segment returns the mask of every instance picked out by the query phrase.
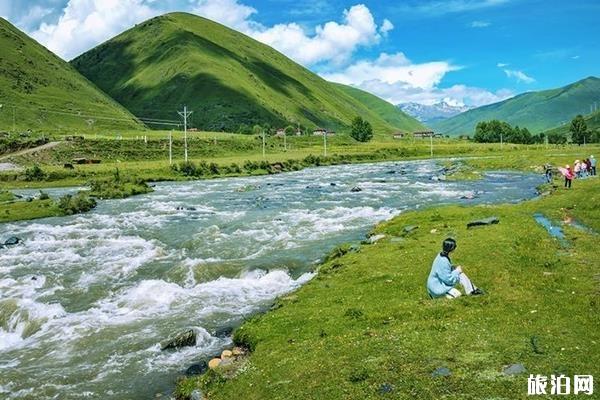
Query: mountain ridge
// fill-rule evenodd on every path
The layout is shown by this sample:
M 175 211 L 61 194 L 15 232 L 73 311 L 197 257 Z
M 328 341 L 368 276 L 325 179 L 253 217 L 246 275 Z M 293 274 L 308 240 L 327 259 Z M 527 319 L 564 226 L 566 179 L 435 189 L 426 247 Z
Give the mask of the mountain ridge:
M 456 135 L 464 134 L 472 135 L 477 122 L 498 119 L 507 122 L 512 125 L 528 128 L 532 133 L 539 133 L 570 121 L 576 114 L 584 114 L 589 111 L 589 103 L 600 98 L 600 78 L 590 76 L 569 84 L 562 87 L 540 91 L 525 92 L 503 101 L 487 105 L 470 110 L 445 120 L 432 124 L 433 128 L 443 134 Z
M 90 50 L 71 61 L 72 65 L 85 76 L 138 116 L 171 119 L 177 118 L 176 111 L 185 104 L 194 112 L 191 122 L 192 126 L 202 129 L 234 131 L 265 122 L 278 127 L 298 123 L 308 128 L 321 127 L 332 129 L 347 129 L 355 116 L 359 115 L 371 122 L 377 134 L 385 134 L 404 127 L 391 125 L 363 104 L 337 87 L 273 49 L 249 37 L 215 22 L 188 13 L 169 13 L 143 22 Z

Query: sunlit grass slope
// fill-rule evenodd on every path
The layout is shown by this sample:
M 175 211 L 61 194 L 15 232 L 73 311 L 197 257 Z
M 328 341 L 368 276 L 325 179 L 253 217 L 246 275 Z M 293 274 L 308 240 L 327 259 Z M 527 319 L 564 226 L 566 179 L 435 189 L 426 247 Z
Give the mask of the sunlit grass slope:
M 142 127 L 134 116 L 81 75 L 71 66 L 5 20 L 0 17 L 0 105 L 0 131 L 12 131 L 14 122 L 15 130 L 22 131 L 29 129 L 36 131 L 71 133 L 78 130 L 87 130 L 92 126 L 97 129 L 134 129 Z

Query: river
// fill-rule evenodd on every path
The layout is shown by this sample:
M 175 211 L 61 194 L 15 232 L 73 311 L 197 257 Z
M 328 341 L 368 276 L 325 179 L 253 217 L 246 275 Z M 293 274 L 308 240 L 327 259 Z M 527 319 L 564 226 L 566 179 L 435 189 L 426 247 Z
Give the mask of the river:
M 535 187 L 543 181 L 539 175 L 504 172 L 487 173 L 481 181 L 450 182 L 429 180 L 441 166 L 429 160 L 321 167 L 277 175 L 157 184 L 153 193 L 121 200 L 99 201 L 98 208 L 87 214 L 0 225 L 0 241 L 14 234 L 25 240 L 22 244 L 0 250 L 0 398 L 63 399 L 91 398 L 106 399 L 143 399 L 172 391 L 175 377 L 194 362 L 217 353 L 231 342 L 230 336 L 216 334 L 225 327 L 236 326 L 248 315 L 268 307 L 276 297 L 292 290 L 311 279 L 315 265 L 330 250 L 341 243 L 363 239 L 373 225 L 407 210 L 440 204 L 517 202 L 535 196 Z M 159 342 L 173 333 L 192 326 L 199 332 L 197 345 L 175 351 L 160 351 Z M 460 197 L 478 195 L 470 201 Z M 357 185 L 363 191 L 351 192 Z

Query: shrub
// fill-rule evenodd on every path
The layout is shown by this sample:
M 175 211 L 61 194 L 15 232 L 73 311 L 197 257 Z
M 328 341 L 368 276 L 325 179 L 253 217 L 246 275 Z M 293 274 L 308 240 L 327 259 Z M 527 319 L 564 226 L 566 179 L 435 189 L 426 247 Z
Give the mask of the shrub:
M 40 190 L 39 199 L 40 200 L 48 200 L 50 198 L 49 195 L 45 192 Z
M 69 215 L 90 211 L 92 209 L 96 207 L 96 201 L 87 194 L 80 192 L 79 194 L 73 195 L 68 194 L 60 198 L 58 202 L 58 207 L 64 214 Z
M 26 169 L 25 172 L 25 180 L 28 181 L 41 181 L 45 179 L 46 179 L 47 175 L 42 169 L 39 165 L 35 164 L 34 166 Z

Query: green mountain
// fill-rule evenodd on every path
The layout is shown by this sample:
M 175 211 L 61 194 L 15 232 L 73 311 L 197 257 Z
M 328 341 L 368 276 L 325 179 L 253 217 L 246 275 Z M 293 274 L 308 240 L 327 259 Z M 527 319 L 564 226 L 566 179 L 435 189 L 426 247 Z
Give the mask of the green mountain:
M 425 129 L 425 126 L 420 122 L 402 111 L 397 107 L 390 103 L 374 95 L 354 87 L 333 83 L 338 89 L 351 96 L 371 110 L 375 112 L 385 121 L 392 126 L 397 127 L 403 127 L 400 129 L 407 131 L 416 131 Z
M 600 100 L 600 79 L 595 77 L 589 77 L 561 88 L 542 91 L 525 93 L 503 101 L 467 111 L 456 116 L 433 124 L 433 128 L 443 134 L 455 135 L 464 134 L 473 135 L 477 122 L 495 119 L 504 121 L 510 124 L 528 128 L 531 132 L 535 134 L 568 122 L 576 115 L 588 113 L 593 102 Z
M 0 60 L 0 131 L 12 130 L 14 121 L 15 129 L 22 131 L 28 129 L 35 131 L 56 132 L 71 132 L 81 129 L 110 129 L 114 128 L 125 129 L 133 129 L 143 127 L 133 115 L 97 88 L 67 63 L 59 58 L 5 20 L 0 17 L 0 47 L 2 51 Z
M 380 134 L 411 127 L 403 125 L 393 125 L 359 101 L 307 69 L 297 64 L 273 49 L 238 32 L 206 19 L 186 13 L 172 13 L 148 20 L 87 52 L 72 61 L 72 65 L 137 116 L 174 120 L 184 104 L 192 111 L 191 126 L 208 130 L 236 131 L 257 124 L 269 124 L 275 128 L 298 123 L 307 128 L 322 127 L 339 130 L 345 130 L 357 114 L 371 122 L 376 133 Z
M 586 123 L 588 130 L 592 132 L 600 132 L 600 109 L 590 114 L 584 115 L 584 119 Z M 570 135 L 570 129 L 571 121 L 568 122 L 545 132 L 548 135 Z

